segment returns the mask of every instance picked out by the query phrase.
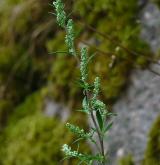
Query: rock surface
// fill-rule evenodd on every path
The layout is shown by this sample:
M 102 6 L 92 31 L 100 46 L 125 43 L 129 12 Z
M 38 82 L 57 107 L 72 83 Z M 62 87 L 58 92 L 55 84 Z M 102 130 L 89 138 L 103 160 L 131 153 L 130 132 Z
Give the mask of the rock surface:
M 148 42 L 151 47 L 151 48 L 155 53 L 159 50 L 160 46 L 160 15 L 160 11 L 157 5 L 156 5 L 152 3 L 148 3 L 143 9 L 141 13 L 140 19 L 141 21 L 142 28 L 141 37 Z
M 115 157 L 119 158 L 128 154 L 132 154 L 136 163 L 136 165 L 140 165 L 140 161 L 143 159 L 144 151 L 146 147 L 148 133 L 153 122 L 160 113 L 160 76 L 154 74 L 146 70 L 142 71 L 134 71 L 131 77 L 131 81 L 127 91 L 126 91 L 113 107 L 114 110 L 118 115 L 115 120 L 114 126 L 113 127 L 109 134 L 108 139 L 106 146 L 111 152 L 109 153 L 111 157 L 111 164 L 115 165 L 116 163 Z M 156 5 L 151 3 L 147 3 L 143 9 L 140 17 L 142 25 L 142 30 L 141 37 L 149 43 L 153 52 L 157 52 L 160 47 L 160 11 Z M 160 66 L 152 65 L 155 70 L 160 73 Z
M 45 101 L 44 114 L 47 116 L 52 117 L 56 116 L 58 117 L 64 122 L 69 118 L 70 114 L 70 112 L 69 108 L 65 107 L 65 106 L 58 103 L 57 103 L 51 99 L 46 99 Z
M 123 94 L 122 98 L 115 104 L 113 108 L 115 112 L 119 115 L 116 117 L 114 125 L 109 135 L 109 142 L 108 140 L 109 145 L 105 144 L 111 149 L 112 153 L 110 153 L 112 158 L 124 156 L 127 154 L 133 154 L 135 160 L 139 165 L 139 161 L 143 158 L 144 151 L 146 147 L 148 133 L 153 122 L 156 118 L 160 112 L 160 77 L 153 74 L 148 71 L 135 71 L 131 78 L 131 84 L 127 92 Z

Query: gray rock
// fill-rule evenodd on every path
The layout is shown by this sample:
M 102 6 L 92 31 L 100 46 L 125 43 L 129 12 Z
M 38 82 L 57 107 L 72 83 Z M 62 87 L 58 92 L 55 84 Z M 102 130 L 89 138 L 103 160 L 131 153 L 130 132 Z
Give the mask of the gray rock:
M 153 52 L 157 52 L 159 50 L 160 46 L 160 11 L 156 4 L 150 3 L 148 3 L 143 9 L 141 13 L 141 14 L 140 18 L 142 26 L 142 31 L 141 36 L 144 40 L 148 42 L 151 47 L 151 50 L 152 48 Z
M 46 116 L 53 117 L 55 116 L 58 117 L 64 122 L 68 119 L 70 115 L 70 111 L 69 108 L 65 107 L 66 106 L 59 104 L 61 103 L 56 103 L 54 100 L 46 98 L 45 101 L 44 113 Z
M 134 71 L 131 77 L 131 81 L 130 85 L 127 90 L 117 102 L 114 106 L 113 109 L 118 115 L 115 120 L 114 125 L 108 136 L 108 140 L 105 144 L 105 147 L 108 148 L 109 154 L 111 158 L 110 165 L 114 165 L 117 164 L 117 160 L 123 156 L 128 154 L 132 154 L 136 163 L 136 165 L 140 165 L 140 162 L 143 158 L 147 142 L 147 137 L 153 122 L 160 113 L 160 77 L 146 70 L 142 71 Z M 142 27 L 142 31 L 141 36 L 150 46 L 153 52 L 157 52 L 160 47 L 160 10 L 156 5 L 152 3 L 147 3 L 144 7 L 140 15 L 140 20 Z M 155 70 L 160 73 L 160 67 L 157 65 L 150 65 Z M 143 3 L 144 1 L 139 2 Z
M 110 154 L 112 164 L 115 164 L 115 158 L 119 158 L 126 155 L 131 153 L 134 157 L 137 164 L 138 165 L 143 158 L 144 151 L 146 147 L 148 133 L 153 122 L 160 113 L 160 76 L 155 76 L 152 72 L 146 71 L 135 71 L 131 77 L 131 83 L 126 93 L 124 93 L 120 100 L 114 105 L 113 110 L 119 115 L 115 118 L 115 122 L 113 127 L 109 134 L 108 141 L 106 144 L 107 148 L 112 151 Z

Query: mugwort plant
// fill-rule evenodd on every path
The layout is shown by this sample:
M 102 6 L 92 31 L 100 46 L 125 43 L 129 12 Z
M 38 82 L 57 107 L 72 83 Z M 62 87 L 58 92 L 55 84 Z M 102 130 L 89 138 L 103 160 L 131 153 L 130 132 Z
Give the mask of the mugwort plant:
M 97 149 L 97 153 L 95 154 L 89 154 L 81 153 L 77 150 L 73 150 L 68 144 L 64 144 L 62 147 L 62 151 L 63 151 L 67 159 L 71 158 L 75 158 L 79 160 L 79 161 L 78 165 L 83 164 L 81 163 L 88 165 L 92 165 L 96 162 L 100 165 L 104 165 L 106 164 L 108 160 L 107 158 L 107 154 L 104 147 L 104 138 L 106 134 L 110 129 L 111 128 L 113 123 L 109 122 L 107 123 L 106 119 L 111 117 L 116 114 L 110 112 L 106 109 L 106 105 L 100 100 L 99 101 L 100 83 L 100 78 L 96 76 L 94 83 L 92 84 L 91 85 L 88 81 L 88 65 L 93 56 L 88 56 L 88 49 L 86 46 L 82 47 L 80 51 L 76 50 L 75 45 L 75 34 L 74 23 L 72 19 L 68 18 L 64 9 L 64 5 L 62 1 L 63 0 L 57 0 L 53 2 L 53 3 L 56 13 L 55 13 L 58 25 L 65 30 L 66 34 L 65 38 L 65 42 L 68 48 L 68 52 L 69 54 L 74 56 L 79 62 L 81 76 L 80 81 L 80 85 L 83 89 L 84 99 L 83 97 L 82 106 L 82 110 L 79 110 L 84 113 L 90 117 L 93 123 L 93 125 L 88 132 L 85 132 L 84 129 L 83 129 L 78 126 L 68 123 L 67 122 L 66 126 L 72 133 L 76 135 L 77 139 L 76 140 L 77 144 L 80 140 L 85 140 L 89 141 L 95 145 Z M 97 136 L 94 135 L 96 134 Z

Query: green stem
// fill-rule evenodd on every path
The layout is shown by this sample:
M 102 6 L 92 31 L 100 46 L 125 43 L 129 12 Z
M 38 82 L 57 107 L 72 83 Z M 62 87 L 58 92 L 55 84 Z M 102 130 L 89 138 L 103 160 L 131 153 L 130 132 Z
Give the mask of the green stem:
M 93 123 L 95 127 L 97 132 L 100 145 L 101 149 L 101 153 L 104 159 L 102 163 L 102 165 L 105 165 L 105 160 L 104 145 L 104 141 L 102 135 L 101 137 L 101 133 L 98 126 L 95 118 L 93 112 L 92 108 L 91 110 L 91 118 Z M 88 98 L 88 92 L 86 89 L 84 92 L 85 97 L 86 95 L 87 103 L 89 99 Z

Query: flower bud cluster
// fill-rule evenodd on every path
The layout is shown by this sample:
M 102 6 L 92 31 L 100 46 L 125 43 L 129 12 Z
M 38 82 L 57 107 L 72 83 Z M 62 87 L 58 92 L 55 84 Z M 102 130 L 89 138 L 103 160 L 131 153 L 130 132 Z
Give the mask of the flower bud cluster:
M 76 157 L 80 154 L 76 151 L 72 151 L 71 148 L 72 147 L 70 147 L 66 144 L 65 143 L 62 147 L 62 151 L 64 152 L 66 156 L 72 157 Z
M 64 28 L 66 23 L 66 17 L 67 19 L 66 14 L 64 10 L 64 5 L 61 0 L 57 0 L 53 2 L 54 7 L 55 7 L 57 19 L 57 23 L 60 24 L 58 25 Z
M 87 58 L 88 52 L 86 47 L 83 47 L 81 50 L 81 61 L 80 65 L 81 77 L 82 81 L 85 82 L 87 78 L 88 74 L 87 73 L 87 66 L 88 56 Z
M 69 53 L 73 55 L 76 55 L 76 52 L 74 46 L 74 42 L 75 36 L 74 27 L 73 20 L 71 19 L 69 19 L 67 23 L 66 30 L 66 34 L 65 41 L 69 49 Z
M 91 136 L 91 133 L 84 133 L 86 132 L 82 129 L 81 129 L 77 126 L 73 125 L 69 123 L 67 123 L 66 126 L 68 129 L 79 137 L 83 138 L 87 138 Z
M 100 78 L 98 77 L 96 77 L 94 83 L 93 96 L 92 100 L 95 101 L 99 93 L 100 89 Z
M 99 110 L 101 114 L 101 115 L 105 115 L 105 113 L 106 105 L 101 101 L 97 99 L 100 89 L 100 78 L 98 77 L 96 77 L 94 82 L 93 97 L 91 102 L 92 104 L 93 109 L 95 110 Z

